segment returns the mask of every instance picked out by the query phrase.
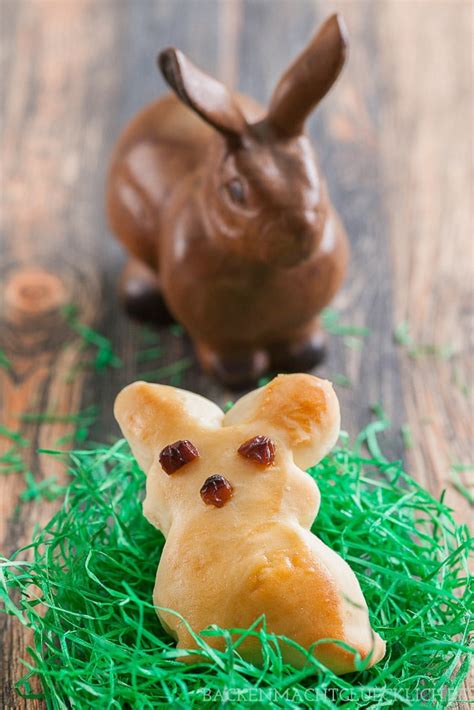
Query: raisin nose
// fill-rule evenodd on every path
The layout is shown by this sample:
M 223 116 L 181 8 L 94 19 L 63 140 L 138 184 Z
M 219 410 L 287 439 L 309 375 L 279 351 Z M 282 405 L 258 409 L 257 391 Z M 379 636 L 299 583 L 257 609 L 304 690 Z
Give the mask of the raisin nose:
M 211 505 L 215 507 L 221 508 L 229 501 L 233 494 L 233 488 L 227 479 L 221 475 L 214 475 L 207 478 L 200 490 L 200 494 L 203 501 L 206 505 Z

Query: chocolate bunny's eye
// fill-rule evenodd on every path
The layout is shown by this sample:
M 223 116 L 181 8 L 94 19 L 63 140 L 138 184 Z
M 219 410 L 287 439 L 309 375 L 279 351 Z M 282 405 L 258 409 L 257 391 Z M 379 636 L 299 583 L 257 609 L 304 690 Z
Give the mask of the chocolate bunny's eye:
M 231 200 L 235 203 L 241 205 L 245 204 L 245 197 L 244 188 L 241 180 L 237 178 L 234 178 L 228 182 L 225 187 Z

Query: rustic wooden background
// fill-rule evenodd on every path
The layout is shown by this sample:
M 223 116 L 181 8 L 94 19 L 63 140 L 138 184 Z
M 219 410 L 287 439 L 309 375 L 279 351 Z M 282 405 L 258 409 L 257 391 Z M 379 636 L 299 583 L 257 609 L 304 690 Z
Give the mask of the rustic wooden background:
M 0 367 L 0 424 L 22 432 L 32 445 L 22 453 L 37 479 L 64 474 L 52 459 L 36 454 L 37 447 L 54 447 L 58 437 L 71 431 L 72 424 L 60 421 L 24 422 L 23 413 L 45 412 L 68 416 L 99 402 L 99 419 L 90 432 L 95 441 L 119 434 L 112 417 L 112 402 L 118 390 L 145 368 L 136 358 L 143 345 L 140 327 L 126 318 L 116 299 L 116 284 L 125 256 L 108 231 L 103 210 L 104 177 L 112 145 L 122 125 L 141 106 L 165 90 L 154 64 L 157 49 L 172 43 L 185 50 L 202 68 L 261 100 L 266 101 L 280 73 L 326 13 L 342 10 L 351 36 L 351 58 L 340 82 L 311 120 L 310 127 L 332 195 L 350 234 L 353 249 L 350 275 L 335 304 L 344 323 L 371 328 L 359 350 L 344 338 L 332 337 L 330 357 L 319 372 L 339 380 L 342 372 L 352 383 L 339 389 L 345 429 L 354 434 L 370 420 L 370 405 L 380 401 L 393 423 L 384 445 L 394 458 L 405 455 L 410 472 L 437 494 L 444 487 L 460 521 L 468 519 L 468 501 L 451 485 L 450 466 L 472 462 L 472 401 L 469 390 L 469 340 L 473 274 L 472 52 L 472 3 L 453 0 L 392 0 L 335 2 L 295 0 L 0 0 L 2 108 L 2 191 L 0 260 L 0 347 L 12 365 Z M 55 504 L 39 500 L 17 506 L 25 481 L 21 472 L 0 476 L 0 547 L 6 554 L 29 539 L 33 524 L 47 520 Z M 73 379 L 67 376 L 84 358 L 81 339 L 66 323 L 59 306 L 75 302 L 81 320 L 107 336 L 125 364 L 121 369 L 79 369 Z M 2 619 L 3 649 L 1 708 L 23 708 L 25 703 L 15 697 L 11 687 L 20 674 L 27 636 L 19 624 Z M 231 395 L 214 384 L 193 365 L 183 376 L 183 385 L 225 402 Z M 162 334 L 164 364 L 191 355 L 187 341 L 168 332 Z M 407 320 L 414 343 L 427 347 L 414 359 L 406 346 L 394 344 L 393 331 Z M 412 434 L 412 446 L 405 452 L 400 430 L 407 425 Z M 12 443 L 0 437 L 4 453 Z M 446 359 L 445 345 L 452 346 L 452 356 Z

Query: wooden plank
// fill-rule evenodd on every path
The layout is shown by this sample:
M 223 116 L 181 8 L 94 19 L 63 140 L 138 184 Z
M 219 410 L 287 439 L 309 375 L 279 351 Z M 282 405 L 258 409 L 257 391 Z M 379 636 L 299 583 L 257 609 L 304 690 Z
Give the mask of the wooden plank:
M 117 70 L 123 78 L 120 100 L 114 107 L 114 114 L 104 150 L 104 162 L 100 180 L 105 182 L 105 172 L 113 143 L 126 122 L 142 107 L 168 89 L 156 66 L 156 57 L 160 49 L 169 45 L 180 47 L 205 71 L 218 76 L 220 58 L 226 51 L 218 39 L 223 20 L 227 25 L 229 20 L 216 11 L 216 3 L 212 0 L 194 2 L 179 0 L 175 2 L 140 3 L 130 2 L 121 4 L 121 16 L 123 25 L 118 56 L 122 66 Z M 97 224 L 105 255 L 102 278 L 106 307 L 98 326 L 116 345 L 124 360 L 125 368 L 109 373 L 107 378 L 98 376 L 90 380 L 87 402 L 95 400 L 103 402 L 98 423 L 94 433 L 97 440 L 105 440 L 111 433 L 120 434 L 113 416 L 112 407 L 115 396 L 123 386 L 151 368 L 154 363 L 140 364 L 136 358 L 137 352 L 143 348 L 140 325 L 129 320 L 116 297 L 117 285 L 126 256 L 110 234 L 106 225 L 102 200 L 96 200 L 94 223 Z M 192 360 L 192 365 L 182 378 L 182 386 L 222 401 L 228 400 L 228 393 L 222 394 L 216 384 L 200 371 L 187 338 L 177 338 L 166 329 L 162 329 L 159 335 L 163 353 L 159 365 L 164 366 L 186 358 Z
M 403 393 L 409 426 L 413 432 L 414 447 L 408 452 L 409 467 L 419 481 L 436 495 L 447 489 L 446 501 L 454 510 L 457 521 L 472 524 L 472 505 L 453 487 L 450 472 L 453 463 L 470 464 L 471 470 L 460 474 L 466 486 L 472 485 L 474 410 L 472 357 L 473 349 L 471 319 L 474 300 L 472 267 L 474 263 L 472 189 L 474 184 L 472 152 L 473 100 L 473 74 L 471 60 L 473 41 L 472 4 L 461 2 L 402 3 L 386 2 L 377 5 L 377 31 L 379 44 L 384 48 L 380 73 L 385 78 L 387 95 L 381 113 L 380 149 L 384 170 L 385 196 L 395 284 L 394 323 L 408 322 L 414 342 L 422 344 L 433 344 L 441 353 L 446 346 L 453 348 L 453 358 L 426 356 L 414 360 L 405 348 L 400 354 Z M 474 700 L 472 671 L 453 706 L 461 710 Z
M 377 5 L 377 24 L 378 42 L 384 48 L 380 71 L 386 85 L 386 99 L 381 107 L 379 141 L 384 177 L 384 196 L 387 207 L 387 231 L 391 244 L 395 289 L 394 323 L 408 322 L 414 341 L 420 344 L 433 344 L 441 354 L 414 359 L 404 349 L 400 352 L 403 392 L 408 421 L 413 431 L 414 446 L 409 455 L 410 466 L 419 480 L 439 496 L 442 488 L 448 488 L 447 501 L 457 510 L 459 520 L 470 520 L 468 502 L 450 485 L 449 470 L 453 463 L 473 463 L 472 328 L 473 280 L 472 267 L 474 262 L 472 189 L 473 185 L 472 141 L 473 111 L 472 69 L 468 70 L 473 43 L 472 4 L 461 2 L 398 3 L 387 2 Z M 453 349 L 453 357 L 445 360 L 441 353 L 446 346 Z
M 343 289 L 334 302 L 346 323 L 370 327 L 371 333 L 360 351 L 345 347 L 342 338 L 331 337 L 329 358 L 315 373 L 332 379 L 341 372 L 353 383 L 350 388 L 338 387 L 344 428 L 354 436 L 370 419 L 369 405 L 381 402 L 392 420 L 393 428 L 385 438 L 386 451 L 394 459 L 400 458 L 403 452 L 399 429 L 405 418 L 401 390 L 401 383 L 396 351 L 393 347 L 391 329 L 393 301 L 389 244 L 381 229 L 386 220 L 383 204 L 383 182 L 377 153 L 376 130 L 377 113 L 383 98 L 375 74 L 369 70 L 372 60 L 372 50 L 375 39 L 371 3 L 353 2 L 344 6 L 344 13 L 350 32 L 350 60 L 337 84 L 315 112 L 308 125 L 334 204 L 340 213 L 349 235 L 352 251 L 349 274 Z M 271 13 L 267 3 L 248 2 L 244 5 L 243 24 L 244 29 L 240 47 L 240 89 L 267 103 L 277 79 L 323 18 L 335 9 L 332 3 L 316 4 L 308 0 L 297 2 L 298 13 L 294 3 L 276 2 Z
M 1 2 L 2 46 L 6 56 L 2 143 L 3 194 L 2 217 L 0 337 L 12 365 L 11 370 L 0 369 L 0 421 L 13 429 L 19 429 L 24 412 L 52 412 L 61 416 L 75 415 L 80 406 L 86 372 L 80 371 L 72 383 L 66 382 L 67 374 L 81 359 L 79 339 L 70 331 L 58 307 L 70 302 L 77 303 L 85 323 L 95 322 L 100 308 L 100 245 L 90 209 L 101 190 L 96 176 L 103 159 L 103 146 L 108 120 L 108 103 L 118 96 L 120 76 L 111 72 L 102 58 L 116 54 L 116 38 L 111 3 L 63 2 Z M 42 500 L 24 504 L 14 513 L 24 482 L 20 473 L 0 477 L 0 535 L 2 551 L 7 553 L 30 540 L 33 524 L 42 524 L 50 517 L 53 506 Z M 15 681 L 25 672 L 19 660 L 25 657 L 29 637 L 19 625 L 1 616 L 2 653 L 0 705 L 6 708 L 27 706 L 13 691 Z M 31 443 L 25 462 L 38 479 L 64 473 L 54 460 L 35 454 L 37 447 L 53 447 L 58 437 L 71 429 L 62 423 L 22 424 L 21 430 Z M 94 94 L 94 111 L 89 109 Z M 39 707 L 34 700 L 27 707 Z M 2 439 L 2 448 L 10 445 Z

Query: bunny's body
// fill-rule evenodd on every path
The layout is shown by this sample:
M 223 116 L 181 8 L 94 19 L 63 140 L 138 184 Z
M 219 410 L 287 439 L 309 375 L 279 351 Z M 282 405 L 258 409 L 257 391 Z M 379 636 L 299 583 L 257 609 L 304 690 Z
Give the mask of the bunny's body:
M 371 630 L 365 601 L 353 572 L 345 562 L 309 531 L 320 505 L 319 491 L 313 479 L 301 469 L 320 459 L 332 447 L 339 430 L 339 408 L 330 384 L 304 374 L 277 377 L 269 385 L 242 398 L 225 416 L 218 407 L 196 395 L 165 386 L 137 383 L 125 389 L 117 399 L 116 416 L 147 476 L 147 493 L 144 505 L 145 516 L 165 534 L 166 541 L 157 574 L 154 598 L 156 606 L 175 610 L 185 618 L 196 633 L 214 623 L 223 628 L 247 628 L 265 613 L 268 631 L 288 637 L 307 649 L 320 639 L 340 639 L 365 657 L 371 652 L 371 665 L 384 655 L 384 642 Z M 160 447 L 178 439 L 191 441 L 200 455 L 169 475 L 158 462 Z M 354 670 L 354 654 L 332 642 L 318 645 L 313 653 L 337 674 Z M 233 490 L 232 497 L 220 507 L 203 503 L 199 495 L 202 484 L 217 474 L 223 474 Z M 238 454 L 242 444 L 262 435 L 272 437 L 274 457 L 267 466 Z M 161 622 L 183 648 L 196 648 L 192 636 L 177 616 L 159 610 Z M 305 663 L 304 655 L 289 645 L 284 645 L 284 659 L 299 667 Z M 245 657 L 258 662 L 260 649 L 250 638 L 239 650 Z M 223 640 L 213 639 L 218 646 Z
M 340 23 L 334 15 L 277 85 L 268 113 L 246 96 L 232 96 L 224 87 L 195 68 L 179 51 L 171 49 L 160 54 L 160 69 L 178 96 L 168 95 L 143 110 L 130 123 L 118 143 L 111 165 L 107 195 L 109 222 L 134 259 L 126 270 L 125 297 L 130 310 L 157 321 L 163 315 L 163 300 L 175 318 L 185 326 L 194 341 L 202 364 L 230 384 L 238 385 L 261 375 L 268 367 L 293 369 L 312 366 L 323 354 L 318 314 L 338 290 L 346 269 L 347 245 L 344 230 L 330 203 L 323 180 L 319 176 L 311 146 L 303 131 L 304 119 L 336 79 L 345 57 L 345 43 Z

